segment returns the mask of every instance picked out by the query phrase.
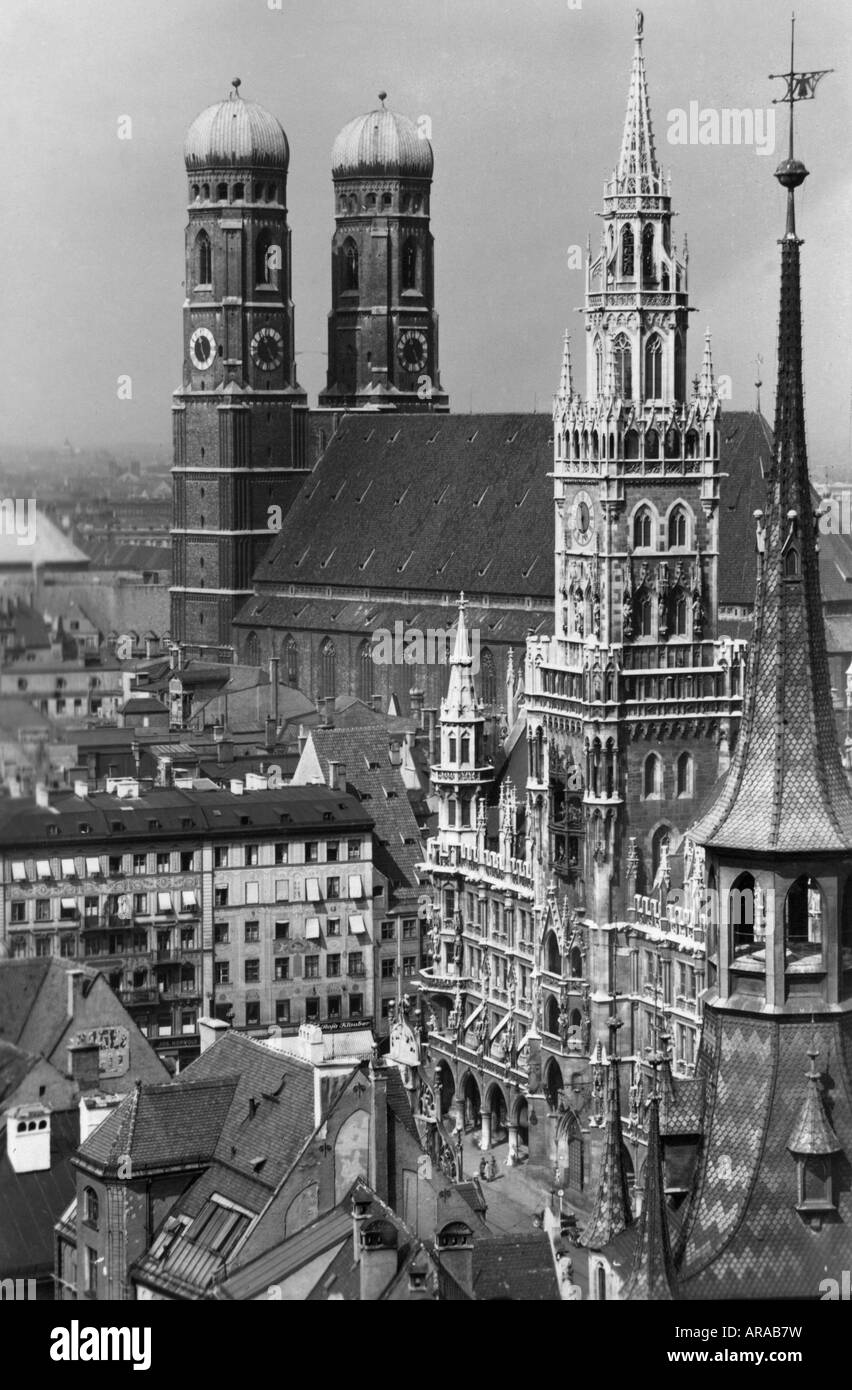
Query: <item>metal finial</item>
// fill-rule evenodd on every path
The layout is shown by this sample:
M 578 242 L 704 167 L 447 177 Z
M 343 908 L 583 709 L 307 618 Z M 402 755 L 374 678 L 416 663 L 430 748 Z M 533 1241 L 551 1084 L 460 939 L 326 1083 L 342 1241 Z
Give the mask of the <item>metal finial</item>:
M 233 79 L 231 84 L 234 90 L 234 95 L 239 98 L 239 89 L 241 85 L 241 80 L 238 76 L 237 78 Z
M 381 101 L 383 109 L 384 108 L 384 104 L 387 98 L 387 92 L 383 90 L 378 93 L 379 100 Z

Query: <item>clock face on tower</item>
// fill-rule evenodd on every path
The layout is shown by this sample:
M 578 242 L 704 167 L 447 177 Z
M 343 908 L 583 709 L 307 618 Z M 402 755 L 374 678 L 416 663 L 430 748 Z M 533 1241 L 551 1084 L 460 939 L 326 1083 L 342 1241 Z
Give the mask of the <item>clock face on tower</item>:
M 283 337 L 276 329 L 265 327 L 257 331 L 251 341 L 250 349 L 253 360 L 258 367 L 267 370 L 273 370 L 277 368 L 283 359 Z
M 397 356 L 401 366 L 406 370 L 413 372 L 420 371 L 426 365 L 428 350 L 428 342 L 424 333 L 419 330 L 406 330 L 400 334 L 397 345 Z
M 594 511 L 592 499 L 588 493 L 580 491 L 575 498 L 572 516 L 572 532 L 575 543 L 581 546 L 587 545 L 592 538 L 594 523 Z
M 192 334 L 189 341 L 189 351 L 194 365 L 200 369 L 207 367 L 212 361 L 216 353 L 216 343 L 212 333 L 205 326 L 195 330 Z

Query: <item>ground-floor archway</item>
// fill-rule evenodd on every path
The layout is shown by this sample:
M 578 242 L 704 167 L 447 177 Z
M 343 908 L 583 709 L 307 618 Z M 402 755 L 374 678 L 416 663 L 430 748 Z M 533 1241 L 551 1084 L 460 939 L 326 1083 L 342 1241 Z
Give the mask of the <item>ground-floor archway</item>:
M 544 1090 L 550 1110 L 555 1112 L 558 1106 L 560 1094 L 563 1088 L 563 1080 L 561 1070 L 557 1061 L 551 1057 L 548 1061 L 544 1075 Z
M 442 1059 L 436 1068 L 434 1077 L 435 1087 L 435 1098 L 439 1106 L 441 1118 L 446 1118 L 450 1113 L 455 1095 L 455 1083 L 451 1068 L 447 1062 Z
M 481 1125 L 481 1095 L 476 1080 L 469 1071 L 464 1080 L 462 1088 L 463 1112 L 463 1124 L 466 1132 L 476 1129 Z

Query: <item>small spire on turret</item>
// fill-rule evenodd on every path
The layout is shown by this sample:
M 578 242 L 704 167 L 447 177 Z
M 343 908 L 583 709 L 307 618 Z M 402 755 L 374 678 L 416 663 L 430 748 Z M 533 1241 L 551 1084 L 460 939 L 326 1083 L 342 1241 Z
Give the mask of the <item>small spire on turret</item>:
M 563 352 L 559 387 L 557 399 L 562 404 L 567 405 L 573 396 L 573 385 L 572 366 L 570 348 L 570 335 L 566 328 L 563 340 Z
M 705 329 L 704 346 L 700 379 L 699 394 L 704 397 L 709 398 L 716 392 L 712 357 L 710 328 Z

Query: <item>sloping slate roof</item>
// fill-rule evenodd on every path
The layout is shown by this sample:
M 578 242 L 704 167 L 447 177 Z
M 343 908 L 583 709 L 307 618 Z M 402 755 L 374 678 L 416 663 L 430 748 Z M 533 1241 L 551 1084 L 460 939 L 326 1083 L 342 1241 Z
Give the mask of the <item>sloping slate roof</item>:
M 849 1181 L 852 1150 L 852 1018 L 845 1016 L 812 1024 L 808 1017 L 765 1019 L 724 1013 L 707 1005 L 698 1067 L 709 1088 L 704 1146 L 685 1228 L 685 1251 L 680 1260 L 679 1297 L 685 1299 L 815 1299 L 822 1277 L 848 1267 L 852 1218 L 852 1188 Z M 796 1164 L 787 1146 L 807 1097 L 808 1051 L 815 1036 L 821 1064 L 831 1083 L 826 1098 L 842 1153 L 838 1159 L 838 1216 L 813 1232 L 797 1213 L 798 1183 Z
M 45 1171 L 23 1174 L 15 1174 L 7 1155 L 5 1141 L 0 1152 L 0 1277 L 34 1277 L 51 1273 L 54 1261 L 53 1226 L 75 1195 L 76 1179 L 70 1160 L 79 1143 L 79 1113 L 73 1109 L 51 1113 L 51 1168 Z
M 7 1041 L 0 1041 L 0 1105 L 15 1094 L 24 1078 L 40 1060 L 38 1056 L 28 1052 Z
M 35 526 L 35 538 L 34 543 L 21 545 L 13 528 L 0 530 L 0 568 L 29 568 L 33 566 L 60 568 L 70 567 L 83 569 L 88 567 L 89 559 L 49 517 L 43 510 L 37 510 Z
M 95 570 L 147 572 L 156 571 L 167 576 L 172 571 L 172 554 L 170 546 L 154 546 L 126 540 L 100 537 L 86 539 L 84 543 L 90 560 L 90 568 Z
M 456 610 L 449 605 L 426 605 L 416 602 L 406 603 L 403 615 L 398 602 L 385 599 L 370 601 L 315 598 L 311 600 L 275 597 L 265 592 L 248 600 L 240 610 L 235 621 L 240 627 L 286 631 L 320 630 L 361 633 L 369 640 L 376 631 L 385 630 L 394 640 L 396 631 L 394 624 L 404 619 L 405 626 L 423 632 L 448 633 L 455 622 Z M 471 602 L 466 610 L 470 630 L 478 632 L 481 645 L 488 645 L 489 641 L 516 643 L 523 648 L 528 632 L 549 632 L 552 628 L 552 597 L 535 608 L 512 610 Z M 444 649 L 445 639 L 435 636 L 435 646 L 439 661 Z
M 269 1285 L 285 1279 L 327 1251 L 335 1251 L 345 1242 L 352 1245 L 352 1217 L 348 1199 L 338 1207 L 333 1208 L 309 1226 L 297 1232 L 244 1266 L 221 1285 L 217 1291 L 217 1296 L 237 1300 L 250 1299 L 265 1291 Z
M 552 461 L 552 424 L 549 415 L 370 416 L 347 415 L 283 522 L 284 526 L 255 572 L 255 582 L 362 585 L 458 593 L 460 589 L 497 594 L 537 594 L 551 603 L 553 584 L 553 484 L 547 477 Z
M 136 1168 L 210 1162 L 213 1155 L 237 1088 L 237 1079 L 233 1076 L 217 1079 L 138 1086 L 97 1128 L 80 1150 L 81 1158 L 113 1168 L 128 1154 Z
M 543 1230 L 520 1234 L 508 1234 L 476 1240 L 473 1252 L 473 1291 L 475 1300 L 560 1301 L 561 1296 L 549 1237 Z
M 374 819 L 376 837 L 384 846 L 410 887 L 418 882 L 415 867 L 422 856 L 420 833 L 399 768 L 390 763 L 388 733 L 384 727 L 372 725 L 364 728 L 315 728 L 310 734 L 326 783 L 329 775 L 329 762 L 334 761 L 345 765 L 347 785 L 353 786 L 363 801 L 364 810 Z M 403 842 L 407 839 L 413 841 L 409 846 Z

